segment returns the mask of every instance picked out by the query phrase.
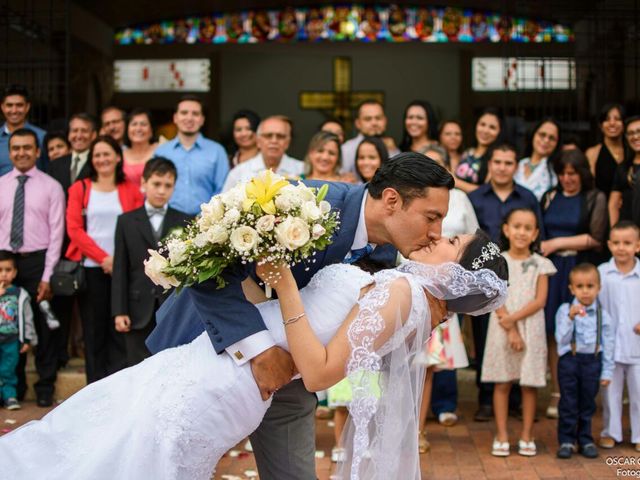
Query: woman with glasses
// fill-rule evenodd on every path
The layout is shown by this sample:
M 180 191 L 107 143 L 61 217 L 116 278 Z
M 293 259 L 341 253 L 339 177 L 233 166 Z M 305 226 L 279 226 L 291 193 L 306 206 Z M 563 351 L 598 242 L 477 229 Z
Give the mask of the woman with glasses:
M 557 122 L 551 118 L 546 118 L 537 123 L 534 127 L 525 151 L 525 158 L 521 159 L 514 178 L 516 182 L 532 191 L 539 201 L 543 194 L 557 184 L 557 177 L 553 170 L 553 165 L 560 150 L 560 128 Z
M 640 227 L 640 115 L 629 118 L 626 122 L 625 134 L 628 145 L 631 151 L 625 160 L 617 169 L 614 178 L 608 206 L 610 225 L 612 226 L 622 220 L 628 220 L 633 221 Z

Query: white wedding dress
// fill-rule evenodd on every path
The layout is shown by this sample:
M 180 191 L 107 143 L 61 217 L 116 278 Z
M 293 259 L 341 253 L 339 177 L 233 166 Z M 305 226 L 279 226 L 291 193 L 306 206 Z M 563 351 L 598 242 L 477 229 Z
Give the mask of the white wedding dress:
M 0 438 L 0 479 L 22 480 L 41 478 L 66 480 L 159 479 L 210 480 L 220 457 L 257 428 L 271 402 L 262 400 L 248 363 L 240 367 L 226 354 L 216 355 L 207 334 L 203 334 L 189 344 L 162 351 L 138 365 L 121 371 L 86 387 L 57 407 L 41 420 L 31 422 Z M 338 264 L 322 268 L 301 292 L 307 318 L 320 341 L 326 345 L 355 305 L 359 303 L 359 312 L 347 330 L 351 354 L 344 371 L 352 383 L 351 425 L 346 430 L 347 461 L 341 467 L 342 478 L 361 479 L 420 478 L 416 428 L 425 366 L 415 365 L 413 359 L 426 342 L 430 328 L 430 315 L 424 287 L 439 298 L 454 298 L 480 291 L 491 296 L 502 287 L 478 285 L 476 272 L 471 273 L 454 264 L 446 264 L 442 269 L 409 262 L 405 267 L 380 272 L 373 276 L 353 266 Z M 268 301 L 258 306 L 267 327 L 279 346 L 288 348 L 278 301 Z M 401 276 L 411 288 L 400 304 L 408 313 L 401 318 L 386 321 L 381 312 L 391 301 L 391 286 Z M 390 322 L 395 323 L 388 339 L 376 348 L 376 339 Z M 359 299 L 361 289 L 375 281 L 375 286 Z M 371 379 L 379 384 L 372 388 Z
M 57 479 L 210 479 L 220 457 L 258 427 L 271 401 L 262 401 L 248 362 L 239 368 L 227 354 L 216 355 L 207 334 L 203 334 L 189 344 L 160 352 L 140 364 L 89 385 L 57 407 L 41 420 L 30 423 L 0 439 L 0 477 L 14 480 L 38 478 Z M 358 300 L 361 288 L 373 282 L 373 277 L 355 267 L 339 264 L 322 269 L 301 292 L 307 315 L 316 335 L 326 345 Z M 268 301 L 258 306 L 267 327 L 279 346 L 288 348 L 278 301 Z

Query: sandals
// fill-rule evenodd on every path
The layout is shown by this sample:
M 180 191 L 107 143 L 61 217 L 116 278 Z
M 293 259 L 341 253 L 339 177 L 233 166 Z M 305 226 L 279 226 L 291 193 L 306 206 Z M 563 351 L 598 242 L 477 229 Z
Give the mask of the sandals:
M 426 434 L 423 430 L 419 432 L 418 443 L 419 453 L 422 454 L 427 453 L 430 449 L 430 444 L 426 438 Z
M 497 438 L 493 440 L 491 455 L 499 457 L 505 457 L 510 455 L 510 447 L 508 442 L 500 442 Z
M 546 417 L 552 419 L 558 419 L 559 417 L 557 402 L 556 403 L 555 401 L 556 405 L 552 405 L 550 404 L 547 408 L 546 413 Z M 560 397 L 560 393 L 556 392 L 552 392 L 550 396 L 551 396 L 552 399 L 559 399 Z
M 537 455 L 537 448 L 535 442 L 532 440 L 528 442 L 520 439 L 518 443 L 518 454 L 522 456 L 532 457 Z

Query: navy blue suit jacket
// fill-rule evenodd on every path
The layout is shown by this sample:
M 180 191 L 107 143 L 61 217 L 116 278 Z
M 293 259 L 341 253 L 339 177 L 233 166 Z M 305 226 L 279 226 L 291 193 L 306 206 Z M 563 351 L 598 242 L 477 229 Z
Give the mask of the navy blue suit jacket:
M 228 283 L 223 289 L 217 289 L 215 281 L 211 280 L 184 289 L 178 294 L 172 293 L 156 314 L 157 326 L 146 341 L 149 350 L 153 353 L 190 342 L 206 330 L 216 351 L 220 354 L 229 346 L 266 328 L 257 308 L 246 299 L 240 283 L 255 270 L 255 265 L 228 268 L 224 275 Z M 327 265 L 342 262 L 352 247 L 359 218 L 363 196 L 366 190 L 366 185 L 357 186 L 341 183 L 331 183 L 326 199 L 331 204 L 333 209 L 340 212 L 340 227 L 327 249 L 315 255 L 315 263 L 307 262 L 296 265 L 292 270 L 300 288 L 304 287 L 318 270 Z M 396 249 L 389 244 L 375 249 L 370 258 L 390 267 L 394 266 L 397 253 Z M 320 187 L 324 182 L 307 181 L 310 186 Z

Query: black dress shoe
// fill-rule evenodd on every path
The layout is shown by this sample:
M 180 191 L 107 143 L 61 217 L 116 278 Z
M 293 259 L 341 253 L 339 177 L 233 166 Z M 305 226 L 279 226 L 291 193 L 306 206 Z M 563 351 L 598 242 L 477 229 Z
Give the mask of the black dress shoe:
M 37 396 L 37 405 L 44 408 L 49 407 L 53 405 L 53 400 L 52 396 L 48 395 Z
M 493 420 L 493 409 L 491 405 L 480 405 L 474 416 L 474 421 L 479 422 L 485 422 Z

